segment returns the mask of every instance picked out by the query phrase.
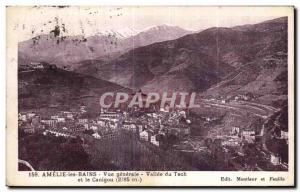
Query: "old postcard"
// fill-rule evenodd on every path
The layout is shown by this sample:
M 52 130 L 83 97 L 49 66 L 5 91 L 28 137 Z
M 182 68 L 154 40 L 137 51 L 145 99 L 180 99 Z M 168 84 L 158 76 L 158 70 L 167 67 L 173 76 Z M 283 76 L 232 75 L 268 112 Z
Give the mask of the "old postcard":
M 111 7 L 91 6 L 7 6 L 7 109 L 7 173 L 6 178 L 8 186 L 193 186 L 295 186 L 295 164 L 294 104 L 294 7 L 254 7 L 144 6 Z

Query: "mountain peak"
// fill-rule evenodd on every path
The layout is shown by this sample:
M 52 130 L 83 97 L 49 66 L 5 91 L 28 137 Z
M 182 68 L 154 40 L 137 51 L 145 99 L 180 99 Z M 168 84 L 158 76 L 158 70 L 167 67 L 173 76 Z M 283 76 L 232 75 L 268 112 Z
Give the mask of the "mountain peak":
M 177 30 L 186 31 L 188 31 L 180 27 L 174 25 L 166 24 L 160 24 L 162 25 L 152 26 L 148 27 L 142 30 L 141 32 L 159 31 L 174 30 L 174 29 Z
M 135 35 L 139 33 L 139 31 L 135 29 L 127 27 L 126 28 L 116 29 L 105 30 L 98 33 L 96 34 L 98 35 L 111 36 L 115 36 L 117 38 L 121 39 L 130 37 Z

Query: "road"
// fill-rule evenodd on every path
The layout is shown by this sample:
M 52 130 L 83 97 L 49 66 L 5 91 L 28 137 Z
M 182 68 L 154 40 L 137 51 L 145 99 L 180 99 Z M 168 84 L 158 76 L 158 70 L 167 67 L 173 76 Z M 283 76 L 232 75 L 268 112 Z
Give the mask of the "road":
M 221 103 L 223 102 L 217 100 L 213 101 L 205 99 L 202 99 L 200 102 L 206 106 L 210 106 L 211 107 L 227 109 L 233 111 L 234 111 L 238 114 L 245 113 L 250 113 L 253 115 L 260 117 L 264 119 L 268 118 L 269 116 L 278 111 L 280 110 L 274 107 L 262 104 L 252 102 L 244 101 L 231 101 L 227 103 Z

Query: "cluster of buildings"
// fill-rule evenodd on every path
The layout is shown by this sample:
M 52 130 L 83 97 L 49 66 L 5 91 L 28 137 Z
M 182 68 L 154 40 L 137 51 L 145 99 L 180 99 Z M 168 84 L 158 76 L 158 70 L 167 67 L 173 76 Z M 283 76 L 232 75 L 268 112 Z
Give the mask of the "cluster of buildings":
M 216 97 L 210 96 L 210 95 L 205 98 L 209 101 L 213 101 L 218 102 L 225 104 L 223 103 L 227 103 L 231 101 L 250 101 L 256 98 L 252 93 L 246 92 L 248 93 L 243 93 L 235 95 L 229 95 L 226 97 L 219 96 L 215 98 Z
M 29 63 L 24 63 L 19 65 L 18 70 L 21 72 L 31 71 L 38 70 L 52 69 L 56 69 L 58 67 L 54 64 L 50 64 L 45 62 L 27 62 Z M 66 70 L 71 71 L 71 67 L 69 66 L 64 66 L 63 69 Z
M 46 67 L 46 63 L 42 62 L 31 62 L 26 64 L 22 64 L 19 66 L 19 70 L 23 71 L 30 70 L 44 69 Z
M 116 139 L 122 133 L 135 135 L 141 142 L 149 143 L 155 146 L 160 147 L 169 142 L 168 139 L 171 136 L 187 146 L 192 145 L 191 151 L 195 150 L 195 146 L 202 149 L 195 151 L 200 151 L 204 149 L 204 145 L 196 146 L 197 142 L 192 143 L 191 134 L 191 121 L 188 117 L 187 113 L 183 110 L 178 109 L 171 111 L 166 109 L 155 112 L 147 113 L 144 112 L 137 115 L 127 111 L 112 111 L 101 109 L 100 113 L 97 117 L 91 118 L 85 115 L 88 111 L 85 106 L 81 106 L 76 111 L 61 111 L 44 118 L 33 112 L 19 113 L 19 128 L 28 133 L 40 132 L 45 135 L 52 134 L 50 135 L 74 138 L 83 134 L 87 134 L 97 140 L 109 140 Z M 222 129 L 211 129 L 208 134 L 208 138 L 220 141 L 218 146 L 225 154 L 229 154 L 231 150 L 242 159 L 245 155 L 242 149 L 245 144 L 251 144 L 256 145 L 262 138 L 262 133 L 258 134 L 254 130 L 249 128 L 232 127 L 226 131 Z M 273 153 L 269 153 L 266 150 L 261 153 L 267 153 L 268 160 L 273 166 L 283 165 L 280 155 Z M 275 138 L 288 140 L 288 132 L 281 129 L 280 134 L 274 135 Z M 201 117 L 201 121 L 210 122 L 216 120 L 212 117 Z M 183 151 L 189 151 L 190 149 L 186 149 L 179 144 L 177 147 L 178 149 L 183 148 Z
M 230 130 L 226 131 L 222 129 L 214 129 L 209 132 L 209 138 L 220 141 L 220 146 L 219 146 L 224 153 L 225 154 L 231 151 L 236 155 L 232 156 L 236 159 L 243 159 L 248 158 L 245 153 L 244 146 L 251 145 L 253 149 L 252 149 L 261 160 L 262 161 L 267 162 L 266 167 L 269 165 L 281 167 L 283 169 L 287 169 L 288 167 L 287 163 L 282 161 L 282 157 L 279 153 L 273 152 L 276 150 L 266 150 L 262 141 L 263 133 L 258 133 L 252 129 L 248 128 L 232 127 Z M 277 139 L 283 140 L 288 144 L 288 132 L 283 130 L 279 130 L 277 136 L 272 136 Z M 257 165 L 256 169 L 262 169 L 265 167 L 260 167 Z
M 160 146 L 164 140 L 165 136 L 172 135 L 179 139 L 187 137 L 190 135 L 190 129 L 189 125 L 190 121 L 187 119 L 185 111 L 177 110 L 170 112 L 162 111 L 150 113 L 143 113 L 139 116 L 133 116 L 130 112 L 120 111 L 109 111 L 101 108 L 100 114 L 95 118 L 89 118 L 86 116 L 87 110 L 85 106 L 80 106 L 80 108 L 75 111 L 61 111 L 51 115 L 42 117 L 38 114 L 33 112 L 19 113 L 19 128 L 23 130 L 26 133 L 42 132 L 44 135 L 51 134 L 55 136 L 71 137 L 75 137 L 82 134 L 88 134 L 98 140 L 105 139 L 115 139 L 121 132 L 125 132 L 136 135 L 141 141 L 149 142 L 156 146 Z

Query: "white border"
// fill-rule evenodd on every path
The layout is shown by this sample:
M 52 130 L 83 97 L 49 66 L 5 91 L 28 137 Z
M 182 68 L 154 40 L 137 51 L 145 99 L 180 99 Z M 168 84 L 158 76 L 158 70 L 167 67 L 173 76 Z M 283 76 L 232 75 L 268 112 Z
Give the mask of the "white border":
M 200 1 L 191 0 L 187 2 L 186 0 L 179 0 L 175 2 L 171 0 L 144 0 L 142 4 L 141 1 L 136 0 L 130 1 L 115 0 L 107 1 L 89 1 L 89 2 L 78 0 L 49 0 L 37 2 L 32 0 L 12 0 L 8 1 L 0 1 L 0 30 L 4 33 L 1 33 L 0 40 L 1 41 L 0 52 L 2 55 L 1 59 L 0 72 L 1 83 L 0 84 L 1 91 L 0 95 L 1 99 L 0 102 L 1 106 L 0 113 L 0 121 L 2 125 L 1 133 L 0 133 L 1 146 L 3 146 L 1 152 L 2 157 L 5 157 L 5 119 L 6 121 L 5 114 L 5 64 L 6 66 L 5 57 L 5 21 L 5 5 L 42 5 L 46 4 L 69 5 L 82 5 L 84 4 L 95 5 L 144 5 L 201 5 L 263 5 L 294 5 L 299 8 L 300 4 L 298 0 L 273 1 L 267 0 L 256 0 L 242 1 L 238 0 L 220 1 L 216 0 Z M 2 173 L 1 186 L 0 191 L 8 191 L 7 187 L 5 187 L 5 158 L 1 158 L 1 167 Z M 300 49 L 298 49 L 296 54 L 298 55 Z M 296 89 L 299 89 L 299 81 Z M 299 24 L 299 20 L 296 20 L 298 26 Z M 297 74 L 299 74 L 299 68 L 298 66 Z M 299 138 L 299 130 L 298 132 L 297 138 Z M 26 189 L 20 189 L 21 192 Z M 300 117 L 299 113 L 296 118 Z M 298 44 L 299 38 L 296 43 Z

